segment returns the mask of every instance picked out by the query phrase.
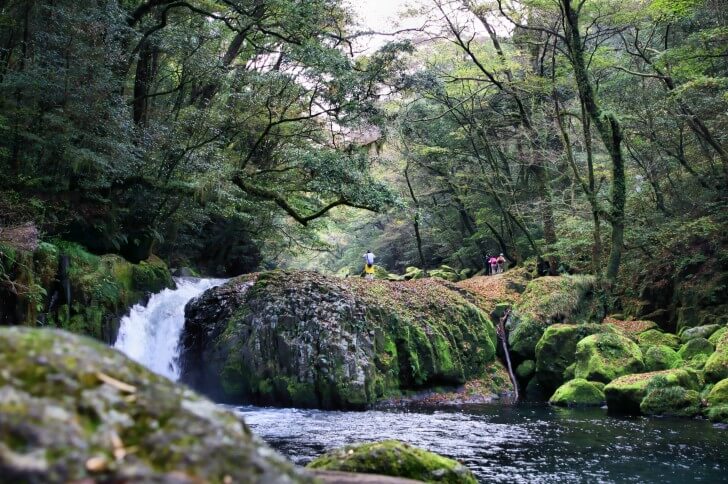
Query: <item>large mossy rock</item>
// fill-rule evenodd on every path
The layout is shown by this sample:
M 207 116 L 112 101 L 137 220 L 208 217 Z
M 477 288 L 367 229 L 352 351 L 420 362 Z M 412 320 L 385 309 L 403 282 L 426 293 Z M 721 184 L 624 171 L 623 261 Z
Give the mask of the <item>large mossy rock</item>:
M 19 295 L 8 292 L 0 283 L 0 324 L 16 324 L 53 326 L 93 337 L 112 344 L 116 338 L 120 318 L 135 304 L 141 302 L 150 294 L 175 285 L 170 272 L 162 260 L 154 256 L 138 264 L 132 264 L 120 256 L 112 254 L 96 256 L 77 244 L 61 241 L 53 243 L 40 243 L 33 253 L 16 250 L 6 246 L 0 246 L 0 275 L 30 288 Z
M 149 371 L 120 353 L 94 340 L 58 330 L 46 330 L 15 327 L 0 329 L 0 482 L 174 482 L 178 483 L 211 482 L 270 483 L 313 482 L 303 471 L 298 470 L 256 439 L 238 417 L 187 389 Z
M 637 335 L 637 341 L 640 347 L 647 349 L 649 347 L 658 345 L 667 346 L 674 349 L 678 349 L 680 345 L 680 341 L 679 337 L 673 334 L 664 332 L 657 329 L 651 329 Z
M 706 410 L 706 415 L 713 421 L 728 423 L 728 378 L 727 378 L 720 381 L 713 386 L 707 397 L 708 408 Z
M 694 390 L 689 390 L 679 386 L 669 386 L 662 388 L 656 388 L 648 392 L 644 399 L 640 402 L 640 410 L 642 414 L 647 415 L 680 417 L 694 417 L 700 414 L 701 410 L 701 401 L 700 394 Z
M 709 356 L 704 366 L 704 372 L 706 380 L 710 382 L 716 382 L 728 378 L 728 333 L 724 333 L 715 343 L 715 352 Z
M 573 379 L 563 384 L 557 389 L 549 400 L 550 404 L 558 406 L 600 406 L 604 404 L 605 400 L 605 396 L 603 390 L 603 384 L 599 382 L 592 382 L 582 379 Z
M 679 348 L 678 355 L 684 360 L 691 360 L 699 356 L 708 357 L 713 353 L 715 349 L 712 343 L 710 343 L 706 338 L 693 338 Z
M 537 345 L 547 327 L 557 323 L 573 323 L 588 322 L 596 313 L 594 293 L 595 285 L 595 279 L 591 276 L 548 276 L 535 279 L 529 282 L 519 301 L 514 307 L 509 320 L 510 331 L 509 342 L 512 351 L 521 359 L 534 359 Z
M 575 355 L 576 363 L 574 374 L 576 378 L 580 378 L 607 383 L 620 376 L 644 371 L 644 365 L 642 352 L 636 344 L 626 337 L 613 333 L 600 333 L 583 338 L 576 346 L 576 351 Z
M 575 363 L 575 355 L 577 343 L 584 338 L 591 335 L 604 332 L 616 332 L 611 326 L 596 324 L 582 324 L 578 325 L 568 324 L 555 324 L 546 328 L 535 349 L 536 357 L 536 375 L 542 385 L 547 391 L 552 392 L 568 379 L 564 375 L 565 370 L 571 365 Z
M 661 345 L 656 345 L 648 348 L 644 355 L 645 370 L 650 372 L 664 370 L 679 367 L 683 362 L 683 361 L 675 350 L 667 346 Z
M 454 484 L 474 484 L 478 482 L 471 472 L 464 466 L 456 461 L 395 440 L 360 444 L 348 446 L 329 452 L 307 464 L 307 468 L 382 475 L 407 478 L 425 482 L 447 483 Z
M 329 277 L 317 273 L 274 271 L 236 279 L 209 291 L 188 305 L 182 339 L 182 381 L 221 401 L 322 408 L 361 408 L 380 400 L 434 387 L 454 386 L 485 376 L 486 369 L 495 359 L 496 332 L 488 316 L 471 303 L 471 295 L 449 283 L 435 279 L 395 282 Z
M 522 294 L 526 289 L 528 282 L 534 277 L 527 267 L 518 267 L 496 276 L 477 276 L 458 282 L 457 286 L 466 290 L 475 295 L 477 305 L 489 314 L 498 311 L 497 317 L 502 316 L 503 310 L 512 306 L 520 300 Z
M 639 413 L 642 401 L 653 388 L 664 388 L 672 386 L 680 386 L 687 390 L 699 391 L 702 385 L 699 373 L 685 369 L 671 369 L 667 370 L 646 373 L 625 375 L 614 380 L 605 386 L 604 390 L 609 410 L 622 413 Z

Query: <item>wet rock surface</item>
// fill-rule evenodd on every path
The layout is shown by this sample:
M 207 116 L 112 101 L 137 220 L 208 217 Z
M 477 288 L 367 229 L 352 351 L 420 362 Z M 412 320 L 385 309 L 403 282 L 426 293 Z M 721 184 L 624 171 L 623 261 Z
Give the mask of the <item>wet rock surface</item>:
M 145 369 L 122 354 L 95 341 L 58 330 L 45 330 L 14 327 L 0 329 L 0 480 L 8 482 L 50 483 L 75 481 L 104 482 L 168 482 L 183 483 L 212 482 L 271 483 L 312 482 L 311 476 L 296 468 L 254 437 L 238 417 L 191 391 Z
M 474 296 L 449 282 L 433 279 L 406 281 L 367 281 L 357 278 L 340 279 L 311 272 L 291 272 L 275 271 L 237 279 L 210 291 L 188 305 L 186 322 L 182 338 L 182 380 L 221 401 L 321 408 L 362 408 L 375 402 L 438 387 L 458 387 L 487 376 L 485 368 L 495 360 L 495 330 L 488 316 L 473 304 Z

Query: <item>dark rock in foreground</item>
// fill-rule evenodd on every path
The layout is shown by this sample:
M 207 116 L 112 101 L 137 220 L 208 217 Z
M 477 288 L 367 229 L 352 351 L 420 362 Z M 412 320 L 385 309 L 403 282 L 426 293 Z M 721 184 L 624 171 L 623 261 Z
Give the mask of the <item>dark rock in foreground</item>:
M 94 482 L 267 483 L 312 482 L 311 478 L 257 440 L 237 417 L 187 389 L 149 371 L 118 352 L 90 339 L 55 330 L 42 330 L 15 327 L 0 329 L 0 482 L 49 483 L 90 480 Z
M 187 319 L 182 337 L 182 381 L 220 401 L 325 408 L 361 408 L 376 402 L 436 387 L 459 387 L 469 381 L 489 377 L 487 369 L 495 360 L 495 330 L 488 316 L 472 303 L 473 295 L 452 284 L 434 279 L 399 282 L 328 277 L 317 273 L 275 271 L 239 278 L 207 292 L 186 307 Z

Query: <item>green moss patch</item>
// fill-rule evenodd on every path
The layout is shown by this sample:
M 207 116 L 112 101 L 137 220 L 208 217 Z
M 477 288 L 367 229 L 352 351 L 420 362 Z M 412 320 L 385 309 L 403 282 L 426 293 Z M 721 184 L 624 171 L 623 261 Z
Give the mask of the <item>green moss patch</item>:
M 547 391 L 552 391 L 561 385 L 566 380 L 564 376 L 566 368 L 575 363 L 576 344 L 585 337 L 598 333 L 615 331 L 612 327 L 598 324 L 583 324 L 579 325 L 565 324 L 555 324 L 546 328 L 535 349 L 536 355 L 536 373 L 539 381 Z
M 534 359 L 536 346 L 546 328 L 552 324 L 565 323 L 588 322 L 594 315 L 594 301 L 595 279 L 590 276 L 566 276 L 554 277 L 548 276 L 535 279 L 528 284 L 519 302 L 515 305 L 509 322 L 511 331 L 509 335 L 509 343 L 513 352 L 523 359 Z
M 560 406 L 600 406 L 604 404 L 605 400 L 605 396 L 601 385 L 596 384 L 583 379 L 573 379 L 563 384 L 557 389 L 549 400 L 549 404 Z
M 251 482 L 251 476 L 258 482 L 313 482 L 310 478 L 254 438 L 236 415 L 178 385 L 145 369 L 122 354 L 94 340 L 58 330 L 13 327 L 0 329 L 0 445 L 12 451 L 3 450 L 3 476 L 15 482 L 171 482 L 181 476 L 195 482 Z
M 395 440 L 384 441 L 347 446 L 327 453 L 309 463 L 307 468 L 383 475 L 413 479 L 425 482 L 460 484 L 476 483 L 477 481 L 471 472 L 464 466 L 458 462 Z
M 681 417 L 693 417 L 701 413 L 701 401 L 699 393 L 694 390 L 688 390 L 680 386 L 670 386 L 662 388 L 656 388 L 650 391 L 640 403 L 640 409 L 643 414 L 648 415 Z
M 605 386 L 604 390 L 609 410 L 618 412 L 639 413 L 641 403 L 649 391 L 655 388 L 661 388 L 673 386 L 680 386 L 687 390 L 693 390 L 697 391 L 702 387 L 702 382 L 697 372 L 684 369 L 671 369 L 660 371 L 627 375 L 617 378 Z
M 645 370 L 650 371 L 657 371 L 675 368 L 681 365 L 683 362 L 681 358 L 675 350 L 667 346 L 661 345 L 656 345 L 648 348 L 644 355 Z
M 583 338 L 576 346 L 576 364 L 574 372 L 575 377 L 607 383 L 622 375 L 640 372 L 644 370 L 643 356 L 638 346 L 626 337 L 613 333 L 600 333 Z
M 637 341 L 640 346 L 646 348 L 652 346 L 661 345 L 676 349 L 680 346 L 679 338 L 675 335 L 668 333 L 666 333 L 656 329 L 652 329 L 636 335 Z

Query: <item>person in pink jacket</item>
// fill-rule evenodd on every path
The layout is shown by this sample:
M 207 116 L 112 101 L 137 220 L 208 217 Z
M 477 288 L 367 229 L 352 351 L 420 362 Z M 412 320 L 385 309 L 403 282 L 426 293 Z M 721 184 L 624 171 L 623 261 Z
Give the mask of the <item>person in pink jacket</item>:
M 497 269 L 498 265 L 497 258 L 493 255 L 488 261 L 489 264 L 491 268 L 491 274 L 494 275 L 497 273 Z

